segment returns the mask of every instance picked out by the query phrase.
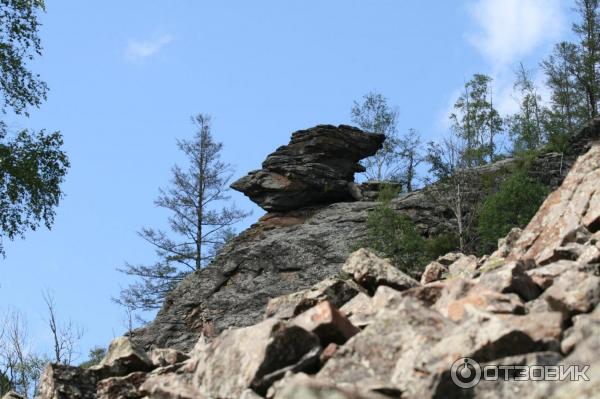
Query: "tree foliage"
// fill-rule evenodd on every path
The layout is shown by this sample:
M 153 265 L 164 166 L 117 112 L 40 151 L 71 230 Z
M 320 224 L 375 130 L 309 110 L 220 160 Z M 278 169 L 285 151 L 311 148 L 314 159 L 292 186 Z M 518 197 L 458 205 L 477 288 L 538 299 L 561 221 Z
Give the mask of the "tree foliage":
M 465 83 L 463 92 L 454 104 L 454 111 L 450 116 L 452 127 L 454 134 L 464 140 L 466 145 L 463 156 L 468 167 L 478 166 L 495 160 L 496 147 L 495 138 L 503 130 L 503 121 L 493 103 L 492 79 L 488 76 L 483 74 L 474 74 L 472 79 Z
M 2 239 L 4 235 L 10 239 L 23 235 L 27 229 L 36 230 L 42 222 L 49 229 L 55 217 L 55 209 L 62 197 L 61 186 L 69 166 L 68 158 L 61 148 L 63 143 L 61 135 L 57 132 L 50 134 L 43 132 L 32 134 L 27 131 L 22 131 L 13 138 L 8 139 L 5 125 L 0 121 L 0 253 L 3 253 Z
M 364 159 L 362 163 L 366 170 L 365 175 L 367 179 L 379 181 L 390 180 L 398 174 L 400 167 L 398 160 L 398 155 L 400 140 L 398 136 L 397 125 L 398 112 L 388 105 L 388 101 L 382 94 L 371 92 L 363 96 L 362 102 L 355 102 L 351 110 L 351 115 L 352 121 L 365 131 L 373 133 L 380 133 L 386 136 L 383 146 L 374 156 Z
M 56 207 L 62 196 L 61 185 L 69 165 L 66 154 L 62 150 L 63 141 L 60 133 L 33 132 L 23 130 L 15 134 L 8 132 L 7 125 L 4 121 L 0 121 L 0 253 L 4 254 L 2 238 L 11 239 L 22 236 L 29 229 L 35 230 L 41 223 L 49 228 L 53 222 Z M 9 108 L 16 115 L 28 116 L 28 107 L 38 107 L 46 98 L 47 86 L 39 77 L 28 69 L 28 63 L 41 53 L 41 44 L 38 34 L 39 25 L 37 13 L 45 8 L 42 0 L 0 0 L 0 95 L 2 102 L 0 109 L 4 115 Z
M 97 347 L 90 349 L 88 356 L 88 360 L 80 364 L 79 367 L 88 368 L 99 364 L 103 360 L 107 353 L 107 350 L 103 347 Z
M 211 121 L 209 115 L 199 114 L 192 119 L 198 128 L 192 140 L 179 140 L 177 145 L 187 158 L 188 164 L 185 169 L 177 165 L 173 167 L 171 185 L 168 189 L 160 189 L 160 194 L 155 203 L 158 207 L 167 209 L 171 215 L 168 220 L 171 236 L 161 229 L 143 228 L 138 235 L 156 248 L 157 261 L 150 265 L 138 265 L 126 264 L 120 271 L 140 279 L 121 292 L 117 302 L 131 309 L 151 310 L 160 307 L 166 295 L 189 273 L 200 270 L 212 260 L 220 248 L 235 235 L 233 225 L 246 217 L 248 213 L 228 204 L 229 197 L 227 193 L 232 171 L 231 165 L 221 160 L 222 143 L 215 141 L 211 129 Z
M 380 193 L 378 206 L 370 212 L 367 221 L 367 236 L 362 245 L 370 248 L 383 256 L 390 258 L 396 267 L 407 273 L 415 275 L 423 265 L 425 254 L 425 240 L 418 232 L 413 222 L 405 215 L 394 210 L 390 203 L 399 192 L 390 186 L 384 186 Z
M 548 189 L 542 184 L 530 178 L 522 171 L 518 171 L 502 182 L 497 192 L 485 199 L 480 211 L 477 228 L 480 240 L 480 251 L 485 254 L 497 248 L 498 239 L 504 237 L 514 227 L 524 227 L 533 217 L 548 194 Z
M 541 96 L 531 77 L 531 71 L 527 70 L 521 62 L 517 71 L 514 87 L 520 98 L 519 111 L 509 118 L 509 134 L 513 143 L 513 152 L 518 154 L 524 152 L 537 150 L 545 142 L 546 136 L 545 130 L 547 123 L 548 110 L 544 107 Z
M 478 177 L 470 169 L 469 164 L 472 160 L 470 149 L 465 139 L 457 135 L 452 135 L 436 143 L 431 141 L 428 145 L 426 159 L 430 166 L 429 172 L 432 177 L 426 179 L 427 185 L 423 191 L 435 204 L 450 210 L 456 221 L 456 230 L 454 234 L 458 239 L 459 249 L 464 252 L 471 238 L 471 232 L 476 216 L 473 210 L 473 204 L 477 204 L 480 194 L 475 187 L 474 180 Z
M 397 129 L 398 111 L 390 106 L 387 99 L 379 93 L 371 92 L 362 97 L 362 102 L 355 101 L 351 111 L 352 122 L 356 124 L 362 129 L 368 132 L 385 134 L 386 138 L 381 149 L 374 156 L 364 159 L 362 163 L 366 170 L 365 175 L 369 180 L 382 181 L 389 181 L 401 183 L 406 191 L 412 191 L 417 177 L 417 167 L 423 160 L 421 152 L 421 140 L 419 132 L 415 129 L 409 129 L 407 133 L 400 136 Z
M 37 56 L 41 55 L 42 47 L 38 32 L 40 24 L 37 17 L 38 10 L 44 10 L 44 2 L 40 0 L 0 0 L 0 92 L 2 96 L 2 110 L 9 108 L 18 114 L 27 113 L 27 107 L 32 106 L 38 107 L 46 98 L 47 86 L 38 75 L 30 71 L 27 64 Z

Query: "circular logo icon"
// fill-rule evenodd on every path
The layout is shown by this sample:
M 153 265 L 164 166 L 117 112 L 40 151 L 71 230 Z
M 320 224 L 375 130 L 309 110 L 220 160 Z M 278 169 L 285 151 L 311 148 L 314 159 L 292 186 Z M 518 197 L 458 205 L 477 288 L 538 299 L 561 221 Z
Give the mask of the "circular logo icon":
M 470 358 L 460 358 L 453 363 L 451 369 L 451 377 L 454 384 L 461 388 L 471 388 L 477 385 L 481 379 L 482 371 L 478 362 Z

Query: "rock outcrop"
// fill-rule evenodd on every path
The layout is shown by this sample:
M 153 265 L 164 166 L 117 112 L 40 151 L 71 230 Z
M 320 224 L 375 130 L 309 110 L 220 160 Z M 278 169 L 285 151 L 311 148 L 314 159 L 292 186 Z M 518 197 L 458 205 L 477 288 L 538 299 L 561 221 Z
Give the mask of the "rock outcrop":
M 133 339 L 147 350 L 153 345 L 189 351 L 202 333 L 208 337 L 215 336 L 228 327 L 242 327 L 254 324 L 261 320 L 270 299 L 307 289 L 328 277 L 337 276 L 343 263 L 352 251 L 360 246 L 366 235 L 366 222 L 368 214 L 377 204 L 375 200 L 380 183 L 370 182 L 355 187 L 363 200 L 306 206 L 284 212 L 270 212 L 228 244 L 210 266 L 187 277 L 168 297 L 156 318 L 149 326 L 135 332 Z M 402 194 L 391 202 L 391 206 L 398 212 L 409 216 L 423 236 L 433 236 L 456 230 L 451 211 L 432 201 L 423 191 Z M 580 133 L 572 144 L 575 149 L 567 154 L 545 154 L 533 160 L 530 173 L 551 187 L 558 187 L 573 163 L 578 151 L 586 151 L 595 137 L 600 137 L 600 120 L 593 122 Z M 508 159 L 481 168 L 476 173 L 485 177 L 481 186 L 490 186 L 490 180 L 499 182 L 513 170 L 517 160 Z M 324 129 L 334 131 L 336 149 L 355 146 L 364 139 L 352 139 L 352 134 L 337 134 L 351 128 L 326 126 L 305 130 L 301 136 L 313 137 L 314 133 Z M 453 270 L 476 267 L 471 258 L 464 258 L 461 264 L 454 264 Z M 372 149 L 377 148 L 370 134 L 356 132 L 356 137 L 365 137 Z M 507 251 L 507 245 L 512 245 L 515 237 L 509 234 L 505 243 L 497 255 Z M 441 260 L 443 268 L 438 268 L 437 277 L 441 277 L 452 262 Z M 301 158 L 278 155 L 274 159 L 281 163 L 283 159 L 295 162 Z M 309 142 L 299 141 L 293 148 L 297 151 Z M 282 146 L 275 154 L 286 154 L 290 149 Z M 271 191 L 254 186 L 266 197 Z M 310 145 L 310 151 L 327 151 Z M 341 140 L 355 140 L 345 144 Z M 349 171 L 346 179 L 353 179 Z M 294 162 L 288 169 L 295 170 Z M 283 191 L 276 195 L 286 196 Z
M 321 125 L 293 133 L 289 144 L 278 148 L 274 153 L 270 154 L 262 164 L 262 169 L 251 172 L 231 185 L 233 189 L 240 191 L 264 209 L 268 211 L 288 211 L 311 205 L 344 201 L 353 199 L 353 190 L 354 174 L 365 170 L 358 162 L 362 159 L 375 154 L 382 146 L 385 136 L 381 134 L 366 133 L 356 128 L 344 125 L 336 127 L 331 125 Z
M 80 398 L 174 398 L 288 399 L 336 397 L 341 398 L 518 398 L 595 398 L 600 390 L 600 362 L 597 355 L 600 348 L 600 237 L 596 221 L 600 219 L 600 206 L 592 206 L 599 188 L 600 148 L 599 142 L 576 162 L 562 185 L 544 203 L 532 221 L 522 232 L 512 231 L 493 255 L 474 259 L 454 253 L 437 259 L 437 263 L 448 270 L 457 270 L 457 276 L 435 274 L 436 281 L 423 284 L 389 270 L 388 262 L 365 250 L 356 251 L 336 269 L 346 272 L 293 295 L 273 299 L 269 316 L 248 326 L 225 329 L 210 340 L 201 336 L 187 354 L 170 356 L 172 361 L 152 361 L 157 355 L 144 356 L 135 342 L 120 338 L 100 367 L 85 370 L 53 365 L 47 368 L 41 382 L 39 399 Z M 583 369 L 580 380 L 521 380 L 516 370 L 528 365 L 539 367 L 575 365 Z M 470 376 L 457 372 L 464 359 L 468 357 L 473 371 L 485 366 L 500 365 L 511 371 L 499 379 L 483 378 L 468 389 L 458 385 Z M 263 279 L 265 271 L 245 269 L 242 280 Z M 237 290 L 245 286 L 239 281 L 222 281 L 219 290 L 232 284 Z M 240 316 L 246 308 L 223 310 L 231 317 Z M 107 368 L 116 375 L 108 377 L 99 372 Z M 247 285 L 246 289 L 262 289 L 261 285 Z M 259 298 L 242 292 L 246 300 Z M 534 245 L 539 240 L 544 240 L 544 246 Z M 226 277 L 237 279 L 235 271 Z M 542 223 L 549 217 L 552 224 Z M 301 231 L 300 224 L 293 232 Z

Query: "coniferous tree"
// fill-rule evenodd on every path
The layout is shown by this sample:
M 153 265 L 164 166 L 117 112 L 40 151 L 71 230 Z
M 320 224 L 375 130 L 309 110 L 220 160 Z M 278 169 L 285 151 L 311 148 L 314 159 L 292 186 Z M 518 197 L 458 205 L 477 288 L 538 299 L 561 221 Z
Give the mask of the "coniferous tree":
M 233 235 L 233 225 L 246 217 L 248 213 L 226 204 L 229 199 L 227 193 L 232 171 L 231 165 L 220 160 L 223 144 L 215 141 L 211 129 L 210 116 L 203 114 L 199 114 L 193 118 L 198 130 L 192 140 L 179 140 L 177 146 L 186 156 L 188 164 L 186 169 L 179 166 L 173 167 L 171 185 L 168 189 L 161 189 L 155 205 L 170 211 L 169 224 L 171 235 L 162 230 L 144 227 L 138 234 L 155 248 L 158 260 L 152 265 L 135 265 L 127 263 L 120 271 L 141 280 L 122 290 L 116 301 L 131 310 L 150 310 L 160 307 L 165 297 L 187 274 L 202 269 L 213 259 L 216 253 Z
M 531 77 L 531 72 L 526 69 L 521 63 L 516 74 L 516 81 L 513 87 L 520 97 L 519 112 L 509 118 L 509 134 L 513 143 L 513 151 L 517 153 L 534 150 L 540 147 L 545 141 L 545 128 L 547 124 L 547 120 L 548 110 L 543 106 L 541 97 Z
M 551 102 L 547 125 L 548 140 L 552 148 L 563 152 L 568 138 L 590 119 L 598 116 L 598 104 L 600 100 L 600 29 L 599 0 L 577 0 L 575 9 L 581 20 L 572 27 L 577 39 L 575 43 L 563 41 L 555 45 L 553 52 L 541 65 L 546 75 L 546 82 L 551 91 Z

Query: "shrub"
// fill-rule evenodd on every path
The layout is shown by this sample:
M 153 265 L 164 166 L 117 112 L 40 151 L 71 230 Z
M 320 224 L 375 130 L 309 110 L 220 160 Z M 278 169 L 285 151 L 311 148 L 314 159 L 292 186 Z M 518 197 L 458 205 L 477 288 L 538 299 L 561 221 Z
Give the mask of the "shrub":
M 395 266 L 409 274 L 416 275 L 426 260 L 426 249 L 425 240 L 418 232 L 413 222 L 405 215 L 397 212 L 390 205 L 392 199 L 396 197 L 398 192 L 389 186 L 384 186 L 379 195 L 380 204 L 369 214 L 367 221 L 367 236 L 362 245 L 370 248 L 381 255 L 391 259 Z
M 526 176 L 524 172 L 518 171 L 501 183 L 498 192 L 486 198 L 482 205 L 479 217 L 477 230 L 479 235 L 480 247 L 480 253 L 488 253 L 496 249 L 498 239 L 505 236 L 513 227 L 524 227 L 531 219 L 536 212 L 548 193 L 547 187 L 540 183 Z

